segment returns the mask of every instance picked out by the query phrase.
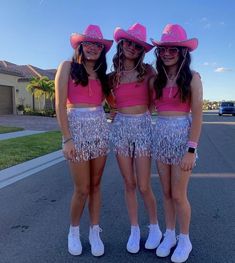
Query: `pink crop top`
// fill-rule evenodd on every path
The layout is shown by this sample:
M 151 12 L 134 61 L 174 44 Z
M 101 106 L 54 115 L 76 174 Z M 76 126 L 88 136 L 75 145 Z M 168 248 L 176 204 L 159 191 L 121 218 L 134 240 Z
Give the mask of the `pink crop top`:
M 188 112 L 190 112 L 190 104 L 189 100 L 182 102 L 180 99 L 179 94 L 177 94 L 178 88 L 177 86 L 172 87 L 168 87 L 163 88 L 163 93 L 161 98 L 160 99 L 156 99 L 155 91 L 153 94 L 154 98 L 154 104 L 157 112 L 168 111 Z
M 88 85 L 87 86 L 83 86 L 79 84 L 77 85 L 74 83 L 72 79 L 70 79 L 68 85 L 67 104 L 73 104 L 84 103 L 93 104 L 99 107 L 102 103 L 104 98 L 102 90 L 101 83 L 97 80 L 93 79 L 89 79 Z
M 138 83 L 139 82 L 123 83 L 119 84 L 115 89 L 114 87 L 114 94 L 117 108 L 121 108 L 139 105 L 148 105 L 149 103 L 149 97 L 148 86 L 145 80 L 144 82 Z

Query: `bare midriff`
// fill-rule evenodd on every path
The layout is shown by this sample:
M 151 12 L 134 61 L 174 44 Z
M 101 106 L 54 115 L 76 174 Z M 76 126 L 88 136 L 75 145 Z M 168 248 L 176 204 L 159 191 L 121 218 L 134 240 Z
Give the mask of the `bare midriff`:
M 98 107 L 102 105 L 90 104 L 84 103 L 80 103 L 78 104 L 67 104 L 67 108 L 85 108 L 94 107 Z
M 147 105 L 135 105 L 137 106 L 133 106 L 120 108 L 116 109 L 118 110 L 118 112 L 126 114 L 140 114 L 144 113 L 148 111 L 148 109 Z
M 190 113 L 186 112 L 171 111 L 160 111 L 162 112 L 158 112 L 158 116 L 186 116 Z

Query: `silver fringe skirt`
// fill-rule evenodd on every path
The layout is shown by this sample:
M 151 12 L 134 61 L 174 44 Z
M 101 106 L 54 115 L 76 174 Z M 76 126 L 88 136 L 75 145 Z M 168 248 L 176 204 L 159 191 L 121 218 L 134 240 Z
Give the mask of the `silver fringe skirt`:
M 117 113 L 112 124 L 111 129 L 111 134 L 110 139 L 112 143 L 114 152 L 119 155 L 127 157 L 135 157 L 133 158 L 142 157 L 151 157 L 151 142 L 152 130 L 151 117 L 149 112 L 141 114 L 129 114 Z
M 69 127 L 75 146 L 77 157 L 76 156 L 77 161 L 87 161 L 96 158 L 100 156 L 106 156 L 109 151 L 109 129 L 105 114 L 102 106 L 97 107 L 85 108 L 71 108 L 67 109 L 67 112 Z
M 158 160 L 166 164 L 170 164 L 179 165 L 186 151 L 190 128 L 191 126 L 191 116 L 178 116 L 174 117 L 174 116 L 170 117 L 166 116 L 158 116 L 155 126 L 153 127 L 152 144 L 152 155 L 153 159 Z

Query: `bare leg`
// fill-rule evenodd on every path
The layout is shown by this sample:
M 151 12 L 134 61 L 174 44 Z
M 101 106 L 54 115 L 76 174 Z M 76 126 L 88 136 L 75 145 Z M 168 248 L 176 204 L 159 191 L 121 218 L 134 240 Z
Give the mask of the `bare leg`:
M 100 185 L 103 172 L 105 166 L 106 158 L 107 157 L 99 157 L 90 161 L 91 165 L 90 181 L 90 185 L 89 204 L 89 209 L 91 224 L 94 225 L 98 225 L 99 223 L 100 212 L 101 202 L 101 198 Z
M 71 205 L 71 224 L 72 226 L 76 226 L 80 224 L 80 219 L 82 215 L 87 198 L 89 194 L 90 177 L 89 176 L 90 172 L 89 161 L 84 161 L 86 162 L 72 163 L 72 161 L 69 165 L 71 172 L 74 184 L 74 191 L 72 196 Z
M 149 216 L 150 224 L 157 224 L 157 213 L 156 200 L 153 193 L 151 185 L 151 177 L 150 179 L 151 173 L 151 159 L 148 157 L 140 157 L 135 159 L 135 160 L 137 179 L 139 190 L 142 196 Z
M 188 172 L 181 170 L 180 166 L 172 166 L 172 196 L 175 206 L 177 217 L 179 221 L 180 231 L 180 233 L 184 234 L 188 234 L 189 232 L 189 228 L 191 216 L 191 209 L 187 196 L 187 190 L 189 179 L 191 172 L 187 171 Z
M 125 157 L 118 155 L 117 154 L 117 158 L 120 170 L 124 180 L 125 186 L 125 193 L 127 208 L 130 220 L 131 225 L 133 226 L 138 225 L 138 206 L 136 194 L 136 179 L 134 174 L 133 165 L 133 158 L 129 157 Z
M 176 216 L 174 203 L 172 198 L 171 179 L 171 166 L 163 163 L 159 161 L 157 161 L 157 166 L 159 174 L 162 187 L 165 216 L 166 228 L 169 229 L 175 229 L 176 221 Z

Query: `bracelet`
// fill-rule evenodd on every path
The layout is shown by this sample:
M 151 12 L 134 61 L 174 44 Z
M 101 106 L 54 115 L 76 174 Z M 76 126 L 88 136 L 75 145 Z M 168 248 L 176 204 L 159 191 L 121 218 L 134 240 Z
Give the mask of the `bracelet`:
M 63 144 L 65 144 L 70 141 L 74 139 L 71 137 L 65 140 L 63 140 Z
M 197 143 L 192 141 L 188 141 L 187 146 L 190 147 L 195 148 L 196 149 L 198 145 Z

